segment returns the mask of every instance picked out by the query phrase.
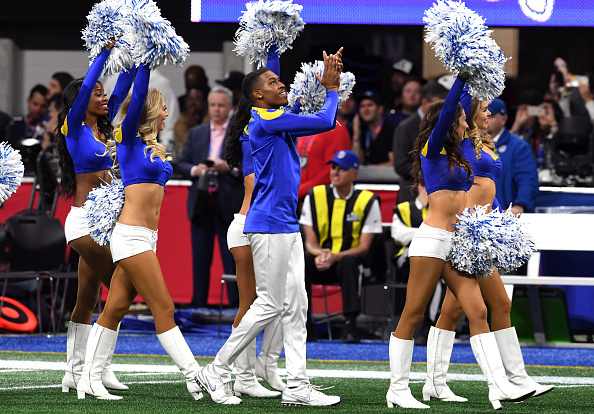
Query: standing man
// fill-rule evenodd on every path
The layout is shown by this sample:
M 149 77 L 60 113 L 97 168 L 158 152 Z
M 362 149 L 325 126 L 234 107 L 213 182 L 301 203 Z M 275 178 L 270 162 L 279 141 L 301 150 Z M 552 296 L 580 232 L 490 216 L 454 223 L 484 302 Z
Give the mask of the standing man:
M 242 174 L 238 171 L 231 171 L 224 159 L 225 136 L 232 107 L 232 92 L 225 87 L 217 86 L 212 89 L 208 96 L 208 111 L 211 119 L 209 123 L 190 128 L 178 167 L 179 171 L 184 177 L 193 181 L 188 193 L 187 206 L 188 217 L 191 222 L 192 252 L 193 260 L 193 279 L 194 283 L 192 305 L 196 307 L 203 307 L 207 305 L 210 277 L 210 270 L 213 254 L 215 233 L 217 236 L 225 274 L 235 274 L 235 264 L 232 256 L 227 247 L 226 233 L 235 212 L 239 211 L 243 200 L 244 192 Z M 236 283 L 227 283 L 227 291 L 230 305 L 234 306 L 238 304 L 239 297 Z
M 363 260 L 369 251 L 375 235 L 382 232 L 380 204 L 378 196 L 367 190 L 355 190 L 353 184 L 358 175 L 359 159 L 353 151 L 343 150 L 337 152 L 327 164 L 331 164 L 330 177 L 331 185 L 320 185 L 310 189 L 305 199 L 300 219 L 305 235 L 305 280 L 310 311 L 311 309 L 311 283 L 325 284 L 339 282 L 342 291 L 343 311 L 346 320 L 340 340 L 344 343 L 356 343 L 361 342 L 356 327 L 356 318 L 360 311 L 359 279 L 360 273 L 359 266 L 363 264 Z M 309 319 L 308 326 L 310 330 L 314 326 Z M 311 331 L 307 336 L 314 337 Z M 308 318 L 312 318 L 309 311 Z
M 413 159 L 410 153 L 419 134 L 419 129 L 421 120 L 431 104 L 446 97 L 448 92 L 446 88 L 436 81 L 431 81 L 422 87 L 421 92 L 421 103 L 417 111 L 398 125 L 393 134 L 393 163 L 394 169 L 400 178 L 399 184 L 400 188 L 398 195 L 398 203 L 409 201 L 414 202 L 417 195 L 417 191 L 411 192 L 413 181 L 411 174 L 413 165 Z
M 496 98 L 489 104 L 488 108 L 491 113 L 488 123 L 488 131 L 496 147 L 496 152 L 502 163 L 502 172 L 496 180 L 496 196 L 502 208 L 507 209 L 511 203 L 511 211 L 515 214 L 534 211 L 535 200 L 539 192 L 539 184 L 536 160 L 528 143 L 510 132 L 505 126 L 508 118 L 506 104 L 500 99 Z

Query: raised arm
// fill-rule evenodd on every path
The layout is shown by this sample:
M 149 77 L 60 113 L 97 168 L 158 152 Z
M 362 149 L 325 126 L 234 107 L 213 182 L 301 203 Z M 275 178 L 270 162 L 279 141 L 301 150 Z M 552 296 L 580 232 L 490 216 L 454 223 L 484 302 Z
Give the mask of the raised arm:
M 460 100 L 466 79 L 460 76 L 458 76 L 449 92 L 439 116 L 438 120 L 434 128 L 428 141 L 427 158 L 436 158 L 441 152 L 449 129 L 454 119 L 458 103 Z
M 121 104 L 127 96 L 128 93 L 134 79 L 134 76 L 136 72 L 136 67 L 124 69 L 119 75 L 115 86 L 108 103 L 109 109 L 109 117 L 112 121 L 117 114 L 118 111 Z
M 111 47 L 105 47 L 95 59 L 89 68 L 85 76 L 80 90 L 74 102 L 72 107 L 69 111 L 66 121 L 70 137 L 74 138 L 78 136 L 78 131 L 81 127 L 88 104 L 92 93 L 96 85 L 104 65 L 110 53 Z
M 142 64 L 139 68 L 136 74 L 132 96 L 130 105 L 121 126 L 122 137 L 121 144 L 128 145 L 132 145 L 136 142 L 138 127 L 140 119 L 147 95 L 150 76 L 150 70 L 146 64 Z
M 274 73 L 279 77 L 280 77 L 280 66 L 278 49 L 277 49 L 276 45 L 271 45 L 268 51 L 268 53 L 266 67 L 268 69 Z
M 469 89 L 468 85 L 465 85 L 463 89 L 462 94 L 460 99 L 460 103 L 465 112 L 466 116 L 467 123 L 471 115 L 470 112 L 471 107 L 472 103 L 472 97 L 469 93 Z

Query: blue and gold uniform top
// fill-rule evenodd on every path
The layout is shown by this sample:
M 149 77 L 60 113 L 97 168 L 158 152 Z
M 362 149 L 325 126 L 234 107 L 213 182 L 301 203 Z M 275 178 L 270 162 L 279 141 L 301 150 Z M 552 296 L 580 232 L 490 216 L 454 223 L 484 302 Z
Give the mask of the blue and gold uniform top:
M 117 155 L 124 187 L 138 183 L 156 183 L 164 186 L 172 174 L 172 165 L 166 160 L 156 157 L 151 161 L 152 152 L 142 140 L 138 130 L 138 126 L 147 95 L 150 75 L 150 71 L 146 65 L 141 65 L 137 72 L 131 101 L 128 110 L 120 128 L 116 133 Z
M 61 128 L 61 132 L 65 137 L 67 149 L 73 161 L 74 169 L 76 174 L 100 171 L 110 169 L 113 163 L 106 151 L 106 145 L 94 135 L 92 129 L 83 122 L 84 116 L 88 106 L 91 95 L 96 85 L 103 67 L 110 53 L 110 50 L 103 49 L 90 66 L 85 77 L 80 90 Z M 119 75 L 115 88 L 108 102 L 109 111 L 108 115 L 110 120 L 114 118 L 121 104 L 127 95 L 133 79 L 134 69 L 127 69 Z
M 439 116 L 438 120 L 421 154 L 421 166 L 426 188 L 428 194 L 443 189 L 458 191 L 467 191 L 470 187 L 465 169 L 460 166 L 455 166 L 453 170 L 449 169 L 446 152 L 444 148 L 444 143 L 449 129 L 454 119 L 456 112 L 458 103 L 461 97 L 465 79 L 458 76 L 449 92 Z
M 280 110 L 255 108 L 251 110 L 253 120 L 248 125 L 249 140 L 255 175 L 255 181 L 250 208 L 247 214 L 244 233 L 292 233 L 300 231 L 296 213 L 298 198 L 297 194 L 300 181 L 300 165 L 299 156 L 293 141 L 294 137 L 321 133 L 335 128 L 338 100 L 338 92 L 327 92 L 323 107 L 318 113 L 311 115 L 297 115 Z

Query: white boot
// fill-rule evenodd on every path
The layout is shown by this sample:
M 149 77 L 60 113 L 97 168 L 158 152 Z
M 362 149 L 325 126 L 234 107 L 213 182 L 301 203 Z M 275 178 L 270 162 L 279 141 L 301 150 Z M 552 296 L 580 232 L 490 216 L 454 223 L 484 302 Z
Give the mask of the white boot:
M 391 408 L 395 405 L 404 408 L 413 408 L 424 409 L 431 407 L 418 401 L 413 397 L 408 385 L 414 344 L 414 340 L 404 340 L 398 338 L 390 334 L 389 354 L 391 377 L 391 381 L 389 389 L 386 396 L 388 408 Z
M 124 391 L 129 389 L 129 387 L 121 383 L 117 378 L 111 367 L 113 355 L 115 350 L 117 340 L 117 336 L 119 333 L 119 324 L 116 332 L 116 336 L 111 347 L 108 357 L 105 364 L 105 367 L 102 374 L 102 381 L 105 387 L 111 389 Z
M 257 376 L 263 379 L 273 388 L 278 391 L 284 391 L 286 385 L 281 379 L 278 372 L 277 362 L 283 347 L 283 337 L 279 317 L 266 327 L 264 331 L 261 349 L 260 353 L 256 361 L 256 367 L 255 371 Z
M 431 327 L 429 333 L 427 343 L 427 378 L 423 388 L 423 400 L 430 401 L 431 397 L 444 401 L 453 402 L 468 402 L 466 398 L 455 395 L 450 389 L 446 383 L 446 379 L 455 337 L 455 332 L 440 329 L 435 327 Z
M 92 328 L 88 338 L 87 346 L 85 356 L 85 364 L 79 381 L 77 385 L 78 399 L 84 399 L 86 394 L 93 396 L 98 399 L 117 400 L 123 397 L 110 394 L 102 383 L 101 376 L 107 359 L 116 336 L 117 332 L 101 326 L 95 322 Z
M 202 388 L 197 381 L 196 377 L 200 369 L 199 365 L 195 359 L 181 332 L 177 326 L 163 333 L 157 335 L 162 346 L 177 366 L 186 379 L 187 389 L 195 400 L 199 400 L 203 397 Z
M 67 393 L 72 389 L 76 389 L 81 375 L 85 360 L 85 355 L 88 337 L 92 327 L 90 325 L 72 322 L 69 321 L 67 335 L 67 368 L 62 381 L 62 391 Z
M 494 409 L 498 410 L 502 408 L 501 401 L 511 401 L 516 402 L 525 400 L 534 394 L 535 389 L 526 390 L 510 383 L 507 379 L 495 337 L 494 332 L 490 332 L 473 336 L 470 339 L 471 346 L 476 359 L 481 369 L 487 380 L 489 391 L 489 399 Z
M 240 396 L 245 395 L 253 397 L 276 397 L 280 395 L 280 392 L 268 390 L 260 384 L 255 374 L 256 356 L 256 339 L 254 339 L 239 355 L 235 360 L 236 376 L 234 386 L 235 395 Z
M 542 395 L 554 389 L 555 385 L 541 385 L 530 378 L 526 372 L 520 346 L 515 327 L 500 330 L 494 332 L 505 369 L 509 375 L 509 381 L 513 384 L 522 388 L 527 391 L 536 390 L 532 397 Z

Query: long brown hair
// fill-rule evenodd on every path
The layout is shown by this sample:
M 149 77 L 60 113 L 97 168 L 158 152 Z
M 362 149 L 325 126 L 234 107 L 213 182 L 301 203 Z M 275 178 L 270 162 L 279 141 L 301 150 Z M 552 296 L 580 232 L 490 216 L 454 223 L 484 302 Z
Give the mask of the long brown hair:
M 421 153 L 438 121 L 440 113 L 446 100 L 439 100 L 431 105 L 422 120 L 420 126 L 420 133 L 411 152 L 413 156 L 414 160 L 412 175 L 415 187 L 424 182 L 422 175 L 421 164 Z M 455 116 L 446 136 L 444 143 L 444 148 L 446 152 L 449 172 L 453 174 L 456 166 L 460 166 L 466 170 L 468 183 L 472 184 L 471 178 L 472 172 L 472 167 L 460 151 L 459 138 L 456 131 L 459 126 L 459 119 L 463 111 L 462 106 L 458 103 Z
M 476 157 L 477 159 L 481 158 L 480 153 L 484 144 L 486 146 L 494 152 L 495 150 L 495 146 L 489 134 L 482 133 L 476 124 L 476 118 L 478 115 L 483 101 L 473 98 L 470 109 L 470 115 L 468 118 L 468 123 L 469 127 L 467 133 L 472 140 L 475 151 Z

